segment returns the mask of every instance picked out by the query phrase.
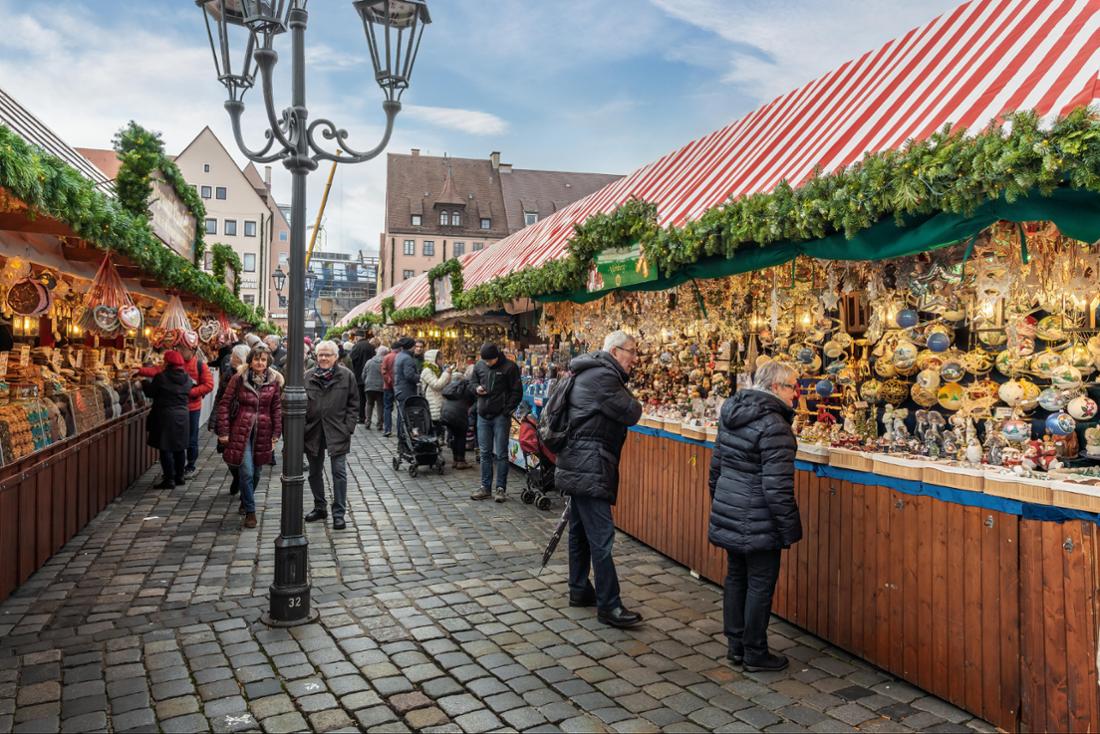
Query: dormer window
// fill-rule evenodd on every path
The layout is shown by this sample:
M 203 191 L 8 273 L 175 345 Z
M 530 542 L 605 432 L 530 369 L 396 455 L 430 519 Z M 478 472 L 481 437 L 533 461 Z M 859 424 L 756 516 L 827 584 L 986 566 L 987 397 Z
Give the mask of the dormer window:
M 451 222 L 452 226 L 461 226 L 461 213 L 456 211 L 451 214 Z
M 419 214 L 411 214 L 411 226 L 421 226 L 422 222 L 422 216 Z
M 538 221 L 538 216 L 537 212 L 524 211 L 524 218 L 525 226 L 529 226 L 534 224 Z
M 483 230 L 487 230 L 491 229 L 491 218 L 481 218 L 480 223 L 480 228 Z
M 440 222 L 439 222 L 441 226 L 447 226 L 450 224 L 449 213 L 446 211 L 441 211 L 440 214 Z

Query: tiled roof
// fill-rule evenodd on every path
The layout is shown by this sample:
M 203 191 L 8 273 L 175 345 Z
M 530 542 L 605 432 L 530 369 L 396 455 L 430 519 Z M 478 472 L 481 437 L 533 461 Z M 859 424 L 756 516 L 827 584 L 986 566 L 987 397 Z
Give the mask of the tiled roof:
M 503 214 L 505 210 L 498 176 L 489 159 L 448 158 L 420 155 L 394 154 L 387 154 L 387 231 L 399 233 L 436 233 L 439 228 L 435 205 L 441 198 L 465 201 L 465 213 L 460 227 L 447 227 L 446 231 L 456 237 L 469 237 L 500 238 L 508 234 L 507 223 Z M 412 227 L 410 213 L 423 213 L 423 227 Z M 449 165 L 453 182 L 453 193 L 444 193 L 444 184 L 448 176 Z M 480 229 L 479 218 L 490 218 L 492 227 L 487 230 Z
M 507 221 L 510 233 L 525 227 L 524 212 L 536 212 L 540 221 L 571 203 L 588 195 L 621 178 L 620 175 L 517 169 L 500 175 Z
M 78 147 L 73 149 L 75 150 L 99 169 L 108 179 L 112 180 L 116 179 L 121 166 L 121 162 L 116 152 L 112 149 L 86 148 Z

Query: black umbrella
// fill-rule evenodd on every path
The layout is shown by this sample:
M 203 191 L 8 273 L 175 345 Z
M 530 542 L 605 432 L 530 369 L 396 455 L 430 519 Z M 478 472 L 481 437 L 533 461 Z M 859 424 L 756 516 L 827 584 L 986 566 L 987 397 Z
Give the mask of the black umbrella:
M 557 525 L 548 542 L 547 546 L 542 555 L 542 563 L 538 576 L 544 570 L 560 541 L 568 522 L 570 510 L 571 497 L 566 497 L 563 512 Z

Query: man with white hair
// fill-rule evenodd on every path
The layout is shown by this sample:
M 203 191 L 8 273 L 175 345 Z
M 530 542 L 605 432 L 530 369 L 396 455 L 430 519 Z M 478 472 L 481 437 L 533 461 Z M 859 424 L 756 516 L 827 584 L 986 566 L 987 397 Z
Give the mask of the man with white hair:
M 639 421 L 643 409 L 625 384 L 638 357 L 635 339 L 624 331 L 615 331 L 606 336 L 602 349 L 575 358 L 568 364 L 574 380 L 568 398 L 569 431 L 566 445 L 558 455 L 555 482 L 570 499 L 569 532 L 569 605 L 579 607 L 596 605 L 598 619 L 605 624 L 621 628 L 634 627 L 642 622 L 642 616 L 624 607 L 612 554 L 615 531 L 611 508 L 616 503 L 619 480 L 618 463 L 628 429 Z M 590 566 L 596 585 L 589 580 Z
M 728 646 L 727 659 L 751 672 L 784 670 L 788 665 L 787 657 L 769 652 L 767 634 L 772 598 L 780 569 L 781 551 L 802 538 L 800 516 L 794 493 L 794 466 L 797 444 L 791 425 L 799 394 L 797 369 L 784 363 L 772 360 L 756 369 L 752 388 L 742 390 L 726 400 L 721 409 L 718 435 L 710 469 L 709 488 L 712 500 L 708 534 L 709 542 L 727 551 L 728 569 L 724 587 L 723 617 Z
M 332 510 L 334 531 L 346 528 L 344 516 L 347 508 L 347 483 L 346 456 L 350 450 L 350 440 L 358 421 L 358 389 L 354 375 L 344 366 L 338 363 L 339 350 L 335 342 L 326 339 L 316 346 L 317 366 L 305 373 L 305 387 L 308 400 L 305 433 L 305 450 L 309 467 L 309 482 L 314 501 L 314 509 L 306 515 L 305 520 L 311 522 L 327 518 L 323 473 L 325 453 L 329 454 L 333 488 Z

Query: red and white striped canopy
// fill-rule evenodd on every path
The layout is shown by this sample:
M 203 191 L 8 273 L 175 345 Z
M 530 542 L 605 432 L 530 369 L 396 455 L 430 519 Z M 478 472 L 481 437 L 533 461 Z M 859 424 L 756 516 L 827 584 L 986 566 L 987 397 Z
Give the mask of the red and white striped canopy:
M 632 197 L 657 204 L 660 226 L 679 226 L 728 200 L 771 190 L 784 180 L 796 187 L 806 182 L 817 166 L 827 173 L 852 165 L 867 154 L 901 147 L 908 140 L 923 140 L 949 123 L 956 129 L 978 130 L 1008 113 L 1031 109 L 1044 116 L 1057 116 L 1097 100 L 1096 82 L 1100 65 L 1100 0 L 973 0 L 802 87 L 771 102 L 726 127 L 694 141 L 481 252 L 463 268 L 466 289 L 514 271 L 565 256 L 574 226 L 596 213 L 611 212 Z
M 414 277 L 400 282 L 385 292 L 358 305 L 339 321 L 339 325 L 345 325 L 354 318 L 364 313 L 371 313 L 382 314 L 382 300 L 387 297 L 394 296 L 394 309 L 400 309 L 427 305 L 430 298 L 430 286 L 427 273 L 422 273 Z M 470 252 L 460 257 L 460 264 L 464 267 L 481 252 Z

